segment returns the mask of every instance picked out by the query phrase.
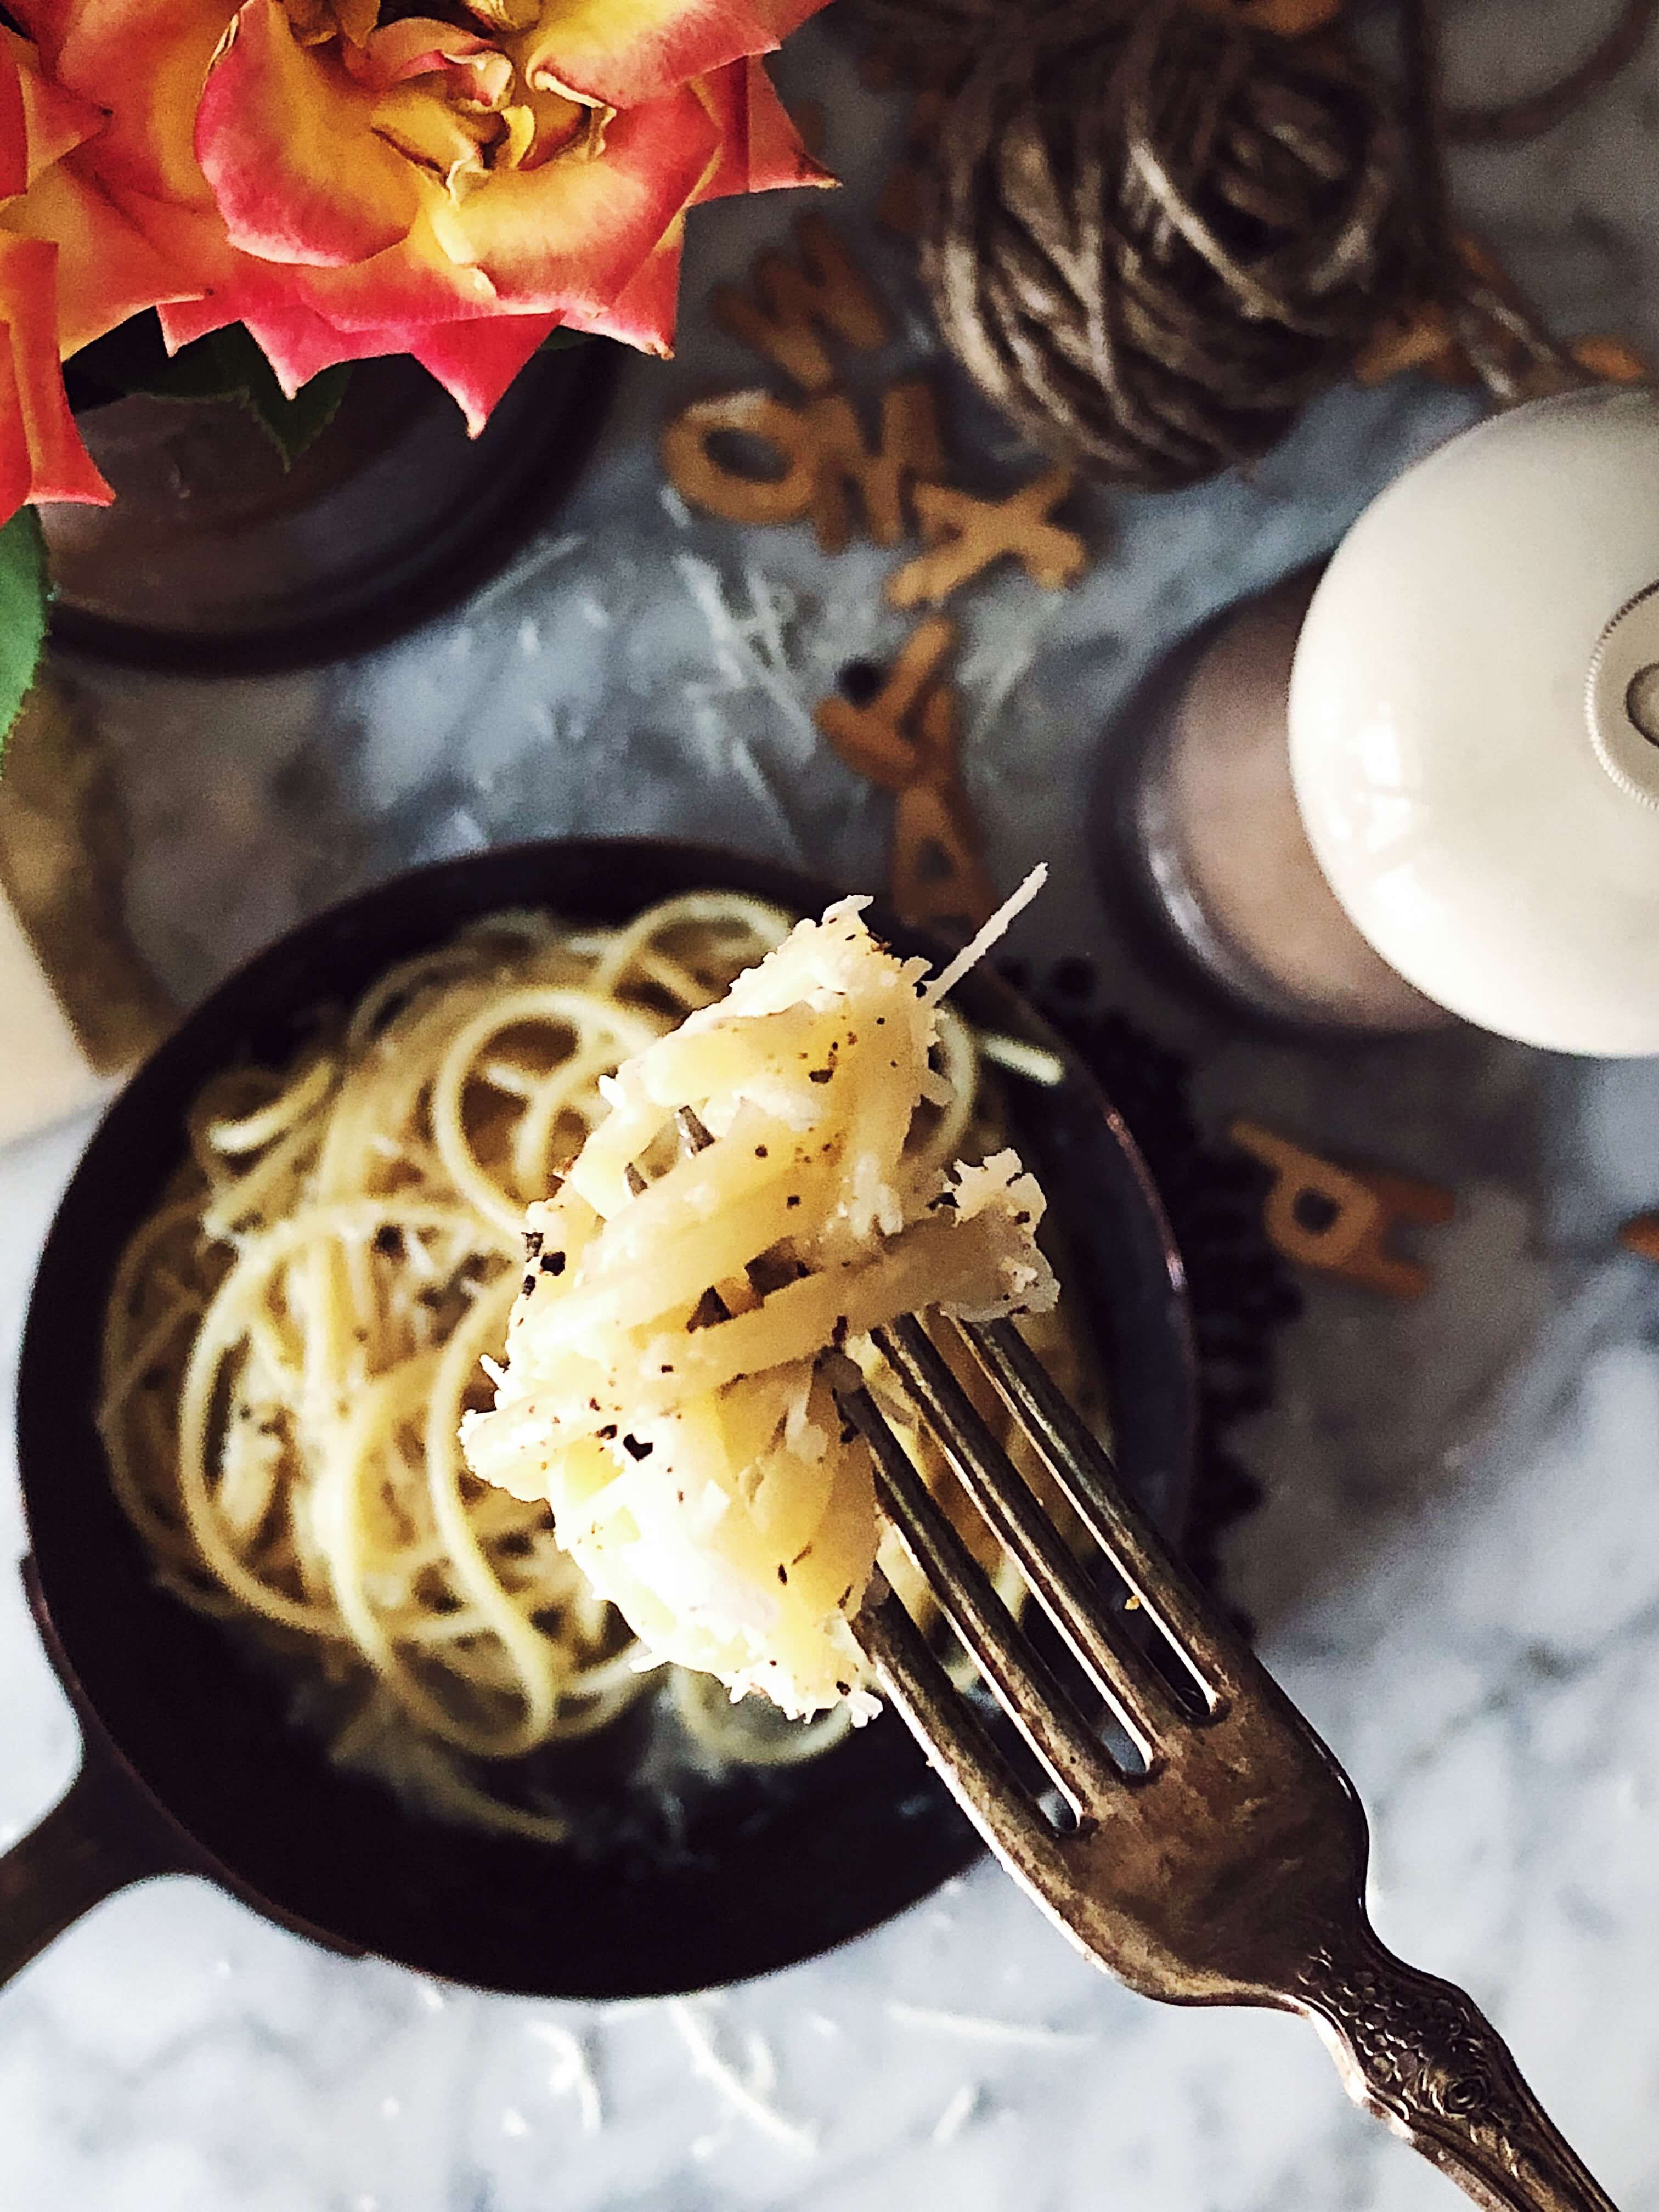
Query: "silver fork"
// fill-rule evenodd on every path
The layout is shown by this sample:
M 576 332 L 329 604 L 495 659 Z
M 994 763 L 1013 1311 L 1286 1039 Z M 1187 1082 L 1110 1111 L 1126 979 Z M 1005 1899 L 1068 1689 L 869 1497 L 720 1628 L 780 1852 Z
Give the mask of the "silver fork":
M 1143 1994 L 1174 2003 L 1261 2005 L 1300 2013 L 1320 2032 L 1351 2095 L 1493 2212 L 1614 2212 L 1611 2202 L 1547 2118 L 1497 2033 L 1466 1992 L 1397 1960 L 1370 1929 L 1363 1900 L 1370 1837 L 1353 1785 L 1299 1712 L 1183 1572 L 1120 1488 L 1107 1455 L 1009 1322 L 961 1326 L 961 1334 L 1165 1649 L 1160 1668 L 1123 1598 L 1108 1601 L 990 1432 L 921 1322 L 912 1316 L 877 1334 L 890 1370 L 1134 1751 L 1115 1758 L 1082 1702 L 1068 1692 L 991 1585 L 866 1389 L 848 1390 L 842 1405 L 871 1445 L 883 1504 L 959 1637 L 1070 1812 L 1055 1820 L 1050 1794 L 1020 1779 L 902 1606 L 879 1578 L 852 1625 L 883 1686 L 998 1857 L 1085 1954 Z

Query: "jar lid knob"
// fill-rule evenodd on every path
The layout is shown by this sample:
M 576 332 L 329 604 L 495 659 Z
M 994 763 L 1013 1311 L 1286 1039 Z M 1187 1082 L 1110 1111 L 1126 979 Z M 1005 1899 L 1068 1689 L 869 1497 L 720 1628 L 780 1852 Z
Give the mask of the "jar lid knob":
M 1659 808 L 1659 582 L 1654 582 L 1626 603 L 1601 634 L 1591 664 L 1586 696 L 1586 713 L 1591 740 L 1601 765 L 1617 785 L 1644 805 Z

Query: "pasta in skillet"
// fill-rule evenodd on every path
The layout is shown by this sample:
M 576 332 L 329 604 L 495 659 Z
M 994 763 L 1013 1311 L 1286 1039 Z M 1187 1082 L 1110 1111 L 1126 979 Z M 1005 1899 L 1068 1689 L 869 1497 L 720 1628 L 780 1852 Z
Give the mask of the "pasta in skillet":
M 249 1629 L 284 1662 L 337 1757 L 392 1777 L 433 1808 L 495 1826 L 556 1837 L 562 1820 L 497 1794 L 491 1765 L 604 1728 L 665 1676 L 557 1537 L 545 1495 L 523 1501 L 468 1473 L 456 1437 L 463 1415 L 489 1402 L 483 1360 L 500 1349 L 525 1279 L 524 1211 L 608 1117 L 600 1085 L 783 943 L 789 918 L 751 900 L 713 893 L 667 901 L 621 929 L 569 929 L 541 914 L 501 914 L 386 975 L 287 1070 L 232 1070 L 210 1082 L 190 1116 L 190 1163 L 122 1256 L 105 1328 L 100 1417 L 116 1491 L 168 1585 L 191 1605 Z M 1000 1133 L 968 1028 L 941 1008 L 927 1104 L 908 1132 L 915 1173 L 996 1149 Z M 814 1754 L 845 1730 L 844 1705 L 805 1726 L 775 1726 L 670 1669 L 672 1710 L 706 1756 L 765 1765 Z M 1039 1319 L 1046 1358 L 1075 1379 L 1075 1347 L 1066 1330 Z M 892 1579 L 926 1609 L 906 1560 L 883 1557 Z M 945 1470 L 924 1440 L 917 1445 L 936 1482 Z M 1012 1569 L 991 1563 L 1012 1595 Z

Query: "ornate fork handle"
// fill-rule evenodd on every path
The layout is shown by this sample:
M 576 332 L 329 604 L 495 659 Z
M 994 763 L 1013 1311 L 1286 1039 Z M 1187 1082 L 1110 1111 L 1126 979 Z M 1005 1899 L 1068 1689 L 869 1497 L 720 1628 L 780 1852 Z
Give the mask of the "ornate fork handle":
M 1494 2027 L 1463 1990 L 1402 1963 L 1365 1927 L 1354 1938 L 1314 1950 L 1291 1996 L 1329 2046 L 1350 2095 L 1449 2175 L 1489 2212 L 1617 2212 L 1613 2205 L 1545 2114 Z

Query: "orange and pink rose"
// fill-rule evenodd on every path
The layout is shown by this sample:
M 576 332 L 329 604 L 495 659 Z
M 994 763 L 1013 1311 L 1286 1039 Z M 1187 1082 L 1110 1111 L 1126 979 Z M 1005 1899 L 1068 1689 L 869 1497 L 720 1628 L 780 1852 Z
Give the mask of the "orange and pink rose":
M 64 404 L 57 361 L 140 307 L 155 305 L 173 348 L 235 321 L 247 325 L 290 392 L 330 364 L 393 351 L 413 355 L 454 395 L 475 431 L 531 354 L 557 327 L 603 333 L 662 354 L 672 342 L 683 222 L 692 205 L 730 194 L 828 181 L 787 119 L 761 59 L 823 0 L 466 0 L 437 17 L 402 15 L 370 0 L 10 0 L 29 37 L 0 37 L 0 520 L 23 498 L 104 496 Z
M 0 26 L 0 522 L 26 502 L 50 499 L 106 503 L 112 495 L 82 447 L 64 390 L 60 362 L 142 308 L 191 295 L 198 289 L 101 188 L 89 149 L 104 125 L 102 112 L 52 80 L 33 42 Z

